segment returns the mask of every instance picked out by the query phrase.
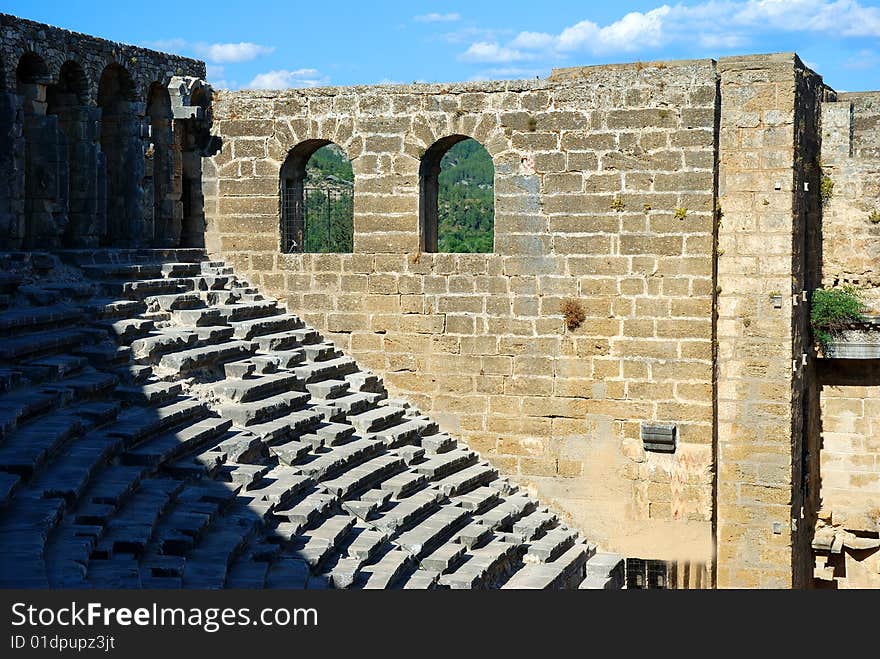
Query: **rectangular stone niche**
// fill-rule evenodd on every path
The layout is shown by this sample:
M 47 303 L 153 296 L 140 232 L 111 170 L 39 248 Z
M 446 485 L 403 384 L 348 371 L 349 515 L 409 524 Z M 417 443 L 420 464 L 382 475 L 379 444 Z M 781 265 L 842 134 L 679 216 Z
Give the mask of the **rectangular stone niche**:
M 641 427 L 641 436 L 644 448 L 647 451 L 667 453 L 675 453 L 677 442 L 677 426 L 673 423 L 650 423 L 642 422 Z

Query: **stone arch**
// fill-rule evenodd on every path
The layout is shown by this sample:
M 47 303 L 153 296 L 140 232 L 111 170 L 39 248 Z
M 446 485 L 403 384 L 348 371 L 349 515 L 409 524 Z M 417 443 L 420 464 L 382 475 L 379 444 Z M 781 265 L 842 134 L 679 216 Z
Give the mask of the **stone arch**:
M 144 166 L 143 147 L 135 84 L 129 72 L 119 63 L 111 63 L 105 67 L 99 80 L 97 102 L 101 110 L 100 144 L 105 157 L 106 210 L 107 226 L 102 243 L 109 246 L 136 246 L 142 244 L 143 193 L 141 187 Z
M 57 117 L 48 114 L 47 91 L 51 78 L 47 64 L 41 56 L 31 50 L 21 55 L 16 68 L 16 91 L 21 99 L 23 112 L 22 135 L 24 139 L 24 203 L 23 246 L 27 248 L 41 246 L 54 246 L 58 240 L 59 225 L 65 225 L 67 174 L 66 163 L 59 162 L 61 156 L 58 141 Z
M 353 186 L 354 176 L 350 158 L 341 147 L 329 139 L 305 139 L 290 150 L 279 172 L 279 190 L 281 251 L 285 253 L 318 252 L 350 253 L 353 248 Z M 312 181 L 313 187 L 308 186 L 307 168 L 313 156 L 326 147 L 336 147 L 331 153 L 342 153 L 348 165 L 343 177 L 331 175 L 321 181 Z
M 474 155 L 481 150 L 492 160 L 491 155 L 482 143 L 465 134 L 454 134 L 439 139 L 427 149 L 421 159 L 419 170 L 419 245 L 422 252 L 436 252 L 440 251 L 461 252 L 473 251 L 490 252 L 494 250 L 494 189 L 495 169 L 493 160 L 491 176 L 493 183 L 488 195 L 482 187 L 474 188 L 473 194 L 492 206 L 486 210 L 492 215 L 487 227 L 485 219 L 477 215 L 460 219 L 468 221 L 473 220 L 474 226 L 465 225 L 462 230 L 465 241 L 456 236 L 444 236 L 441 226 L 441 209 L 445 207 L 451 212 L 461 212 L 475 204 L 458 204 L 458 197 L 442 199 L 440 178 L 445 158 L 457 144 L 467 144 Z M 467 180 L 456 181 L 455 193 L 470 186 Z M 455 208 L 449 208 L 449 204 L 456 204 Z
M 66 187 L 62 190 L 67 210 L 67 218 L 60 241 L 63 247 L 75 247 L 94 246 L 97 241 L 95 222 L 97 184 L 96 173 L 99 149 L 96 122 L 97 114 L 94 108 L 89 107 L 89 81 L 81 65 L 73 60 L 68 60 L 61 66 L 57 82 L 49 86 L 46 93 L 47 113 L 58 117 L 58 127 L 66 143 Z
M 176 148 L 173 131 L 173 114 L 170 96 L 167 86 L 159 82 L 153 82 L 147 91 L 146 113 L 150 128 L 150 144 L 145 152 L 144 209 L 148 235 L 153 234 L 155 246 L 174 247 L 179 245 L 182 226 L 181 186 L 174 173 L 180 169 L 180 149 Z

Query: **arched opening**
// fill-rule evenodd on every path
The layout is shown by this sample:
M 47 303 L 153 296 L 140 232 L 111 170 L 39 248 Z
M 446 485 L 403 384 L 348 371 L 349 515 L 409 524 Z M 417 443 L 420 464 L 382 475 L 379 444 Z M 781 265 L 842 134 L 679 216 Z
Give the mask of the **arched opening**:
M 149 88 L 147 107 L 150 129 L 150 144 L 145 152 L 144 206 L 146 230 L 147 235 L 154 235 L 154 245 L 165 247 L 175 247 L 179 245 L 182 225 L 181 189 L 174 185 L 175 160 L 180 158 L 179 153 L 174 153 L 173 116 L 170 97 L 167 87 L 156 81 Z
M 327 140 L 307 140 L 290 151 L 281 169 L 280 180 L 281 226 L 281 251 L 285 253 L 349 253 L 353 251 L 353 195 L 354 177 L 351 162 L 339 146 Z
M 448 252 L 457 253 L 492 252 L 494 248 L 494 167 L 491 156 L 479 142 L 463 135 L 453 135 L 441 139 L 426 150 L 420 164 L 420 200 L 419 209 L 421 250 L 427 252 Z
M 107 225 L 102 244 L 121 247 L 141 245 L 143 241 L 143 205 L 141 183 L 143 179 L 144 162 L 140 123 L 137 113 L 135 86 L 128 71 L 120 65 L 115 63 L 107 66 L 101 76 L 98 89 L 98 105 L 102 111 L 100 141 L 106 164 L 106 211 Z
M 57 83 L 49 86 L 47 90 L 47 113 L 58 117 L 58 126 L 64 137 L 66 148 L 65 186 L 59 191 L 67 210 L 67 218 L 62 236 L 62 247 L 86 246 L 95 242 L 83 239 L 94 233 L 93 225 L 94 207 L 97 134 L 89 120 L 91 114 L 88 105 L 88 81 L 82 68 L 77 62 L 67 61 L 62 65 Z
M 199 247 L 204 245 L 204 196 L 202 188 L 201 159 L 204 155 L 211 155 L 205 150 L 206 140 L 210 140 L 210 134 L 201 120 L 205 119 L 210 106 L 210 101 L 206 87 L 199 85 L 192 90 L 189 102 L 190 106 L 200 108 L 196 115 L 176 120 L 174 129 L 175 151 L 180 154 L 181 161 L 180 198 L 182 218 L 180 246 Z
M 59 191 L 66 186 L 66 181 L 59 180 L 59 169 L 57 141 L 57 118 L 47 116 L 47 87 L 51 80 L 45 61 L 37 53 L 29 52 L 20 57 L 16 70 L 16 92 L 22 98 L 23 116 L 22 135 L 24 139 L 24 212 L 23 247 L 51 246 L 56 238 L 56 220 L 61 210 L 58 203 Z
M 16 153 L 21 151 L 20 139 L 15 136 L 12 128 L 16 120 L 17 110 L 13 95 L 6 93 L 6 68 L 2 53 L 0 53 L 0 242 L 12 248 L 20 247 L 22 235 L 22 214 L 19 210 L 20 204 L 18 178 L 20 168 L 15 167 Z

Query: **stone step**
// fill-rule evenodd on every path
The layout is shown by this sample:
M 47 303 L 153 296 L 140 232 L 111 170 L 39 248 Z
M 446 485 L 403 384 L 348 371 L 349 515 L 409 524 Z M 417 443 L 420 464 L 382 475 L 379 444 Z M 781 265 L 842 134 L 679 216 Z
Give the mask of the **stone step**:
M 542 536 L 546 530 L 554 526 L 557 522 L 557 515 L 546 510 L 539 510 L 531 513 L 519 519 L 513 525 L 513 533 L 521 536 L 523 541 L 528 541 Z
M 214 385 L 213 390 L 214 394 L 223 401 L 238 402 L 250 402 L 262 399 L 281 392 L 295 390 L 301 390 L 302 386 L 296 375 L 290 372 L 280 372 L 251 379 L 233 380 L 224 380 Z
M 575 587 L 581 583 L 586 575 L 585 564 L 595 550 L 587 545 L 580 544 L 572 547 L 555 560 L 551 562 L 534 564 L 527 564 L 518 571 L 503 585 L 501 589 L 542 589 Z
M 75 323 L 84 318 L 84 313 L 78 308 L 65 304 L 48 306 L 16 308 L 0 313 L 0 336 L 8 336 L 26 332 L 31 332 Z
M 322 481 L 321 486 L 342 499 L 349 499 L 355 494 L 371 487 L 404 467 L 403 461 L 400 457 L 392 455 L 382 455 L 374 459 L 361 464 L 347 471 L 334 479 Z
M 84 265 L 80 266 L 81 270 L 90 277 L 97 279 L 106 279 L 110 280 L 123 279 L 141 279 L 146 280 L 164 277 L 162 263 L 128 263 L 126 264 L 104 264 Z
M 230 323 L 234 330 L 234 337 L 238 339 L 251 339 L 255 337 L 276 334 L 303 328 L 303 322 L 299 317 L 287 314 L 281 315 L 257 318 L 243 321 Z
M 374 409 L 355 415 L 350 416 L 348 420 L 360 433 L 365 433 L 374 432 L 396 424 L 401 420 L 404 414 L 405 410 L 397 407 L 387 406 L 379 406 Z
M 146 465 L 153 466 L 171 461 L 186 453 L 206 444 L 211 441 L 218 438 L 228 431 L 232 424 L 230 420 L 220 419 L 211 417 L 197 422 L 172 432 L 162 434 L 151 438 L 127 451 L 121 457 L 122 463 L 129 465 Z
M 320 362 L 308 362 L 292 370 L 307 384 L 324 380 L 333 379 L 337 380 L 357 370 L 357 366 L 353 359 L 346 357 L 341 357 Z
M 60 391 L 42 390 L 35 388 L 23 388 L 4 395 L 0 399 L 0 439 L 7 437 L 20 424 L 31 418 L 48 411 L 57 406 L 61 401 Z
M 188 330 L 174 329 L 176 330 L 161 330 L 149 336 L 136 340 L 131 343 L 132 356 L 137 360 L 143 363 L 153 363 L 159 360 L 163 355 L 193 347 L 198 341 L 198 336 L 195 332 Z
M 269 445 L 281 444 L 299 437 L 305 433 L 315 429 L 322 421 L 322 414 L 307 408 L 298 410 L 269 421 L 248 426 L 248 430 Z
M 257 487 L 248 490 L 249 495 L 255 496 L 260 500 L 270 503 L 274 507 L 284 507 L 292 501 L 296 495 L 313 486 L 315 482 L 311 477 L 301 474 L 299 470 L 283 465 L 279 465 L 268 471 L 263 477 Z
M 609 553 L 597 552 L 587 560 L 585 565 L 586 577 L 577 588 L 581 589 L 622 589 L 625 585 L 625 560 L 621 555 Z
M 193 289 L 193 283 L 187 279 L 168 279 L 160 278 L 136 281 L 116 280 L 107 280 L 101 281 L 99 288 L 104 295 L 119 296 L 129 299 L 142 301 L 148 297 L 159 295 L 165 295 L 185 292 Z
M 436 571 L 442 574 L 448 572 L 452 571 L 462 562 L 467 548 L 464 545 L 453 542 L 447 542 L 429 554 L 424 556 L 420 561 L 423 568 Z
M 245 302 L 234 304 L 224 304 L 216 305 L 212 308 L 219 312 L 225 322 L 230 323 L 274 316 L 279 313 L 279 308 L 277 302 L 271 300 L 269 301 Z
M 462 469 L 470 465 L 477 460 L 477 456 L 474 452 L 464 448 L 459 448 L 434 456 L 422 463 L 415 466 L 415 470 L 419 473 L 425 474 L 431 480 L 438 479 Z
M 117 423 L 105 430 L 108 435 L 122 438 L 127 446 L 133 446 L 146 438 L 185 423 L 190 424 L 198 422 L 208 414 L 208 409 L 206 403 L 191 399 L 185 398 L 160 407 L 154 408 L 137 408 L 129 410 L 118 416 Z
M 65 442 L 82 433 L 86 427 L 82 420 L 66 411 L 62 411 L 43 416 L 11 433 L 0 446 L 0 470 L 13 473 L 28 479 L 39 466 L 58 451 Z
M 138 385 L 117 386 L 115 390 L 116 397 L 131 403 L 138 405 L 157 405 L 168 401 L 178 396 L 182 391 L 182 384 L 178 382 L 151 382 Z
M 320 524 L 303 535 L 300 540 L 301 544 L 297 549 L 297 554 L 305 559 L 311 567 L 315 568 L 327 559 L 330 555 L 336 551 L 336 547 L 351 530 L 355 524 L 356 518 L 349 515 L 333 515 L 324 520 Z
M 303 392 L 287 392 L 253 402 L 230 404 L 222 405 L 219 410 L 220 414 L 225 418 L 231 419 L 236 426 L 243 428 L 272 421 L 290 413 L 301 409 L 308 401 L 308 394 Z
M 496 539 L 491 541 L 483 547 L 469 550 L 466 556 L 466 560 L 453 572 L 442 575 L 439 581 L 440 585 L 455 589 L 490 588 L 505 578 L 507 574 L 513 570 L 516 559 L 517 545 Z
M 504 530 L 512 527 L 512 525 L 522 517 L 532 511 L 536 508 L 536 502 L 527 495 L 517 495 L 507 497 L 502 503 L 476 518 L 486 525 L 495 530 Z
M 447 505 L 434 512 L 423 521 L 409 530 L 402 533 L 395 538 L 395 544 L 405 549 L 420 559 L 432 553 L 450 538 L 454 532 L 462 528 L 469 520 L 469 513 L 460 507 Z
M 171 312 L 172 319 L 176 325 L 184 327 L 211 327 L 225 324 L 225 319 L 219 310 L 209 307 L 195 308 L 178 309 Z
M 438 490 L 427 489 L 418 492 L 393 504 L 390 510 L 374 521 L 375 526 L 392 534 L 401 532 L 413 526 L 426 517 L 438 507 L 443 495 Z
M 273 515 L 300 528 L 314 525 L 316 521 L 326 514 L 337 504 L 338 498 L 330 493 L 311 487 L 297 502 L 273 509 Z M 299 534 L 299 529 L 294 532 Z
M 253 342 L 239 341 L 202 346 L 164 354 L 159 361 L 159 366 L 167 372 L 183 374 L 196 370 L 221 365 L 227 361 L 232 361 L 253 354 L 255 347 Z
M 409 552 L 393 548 L 373 564 L 362 566 L 354 586 L 366 589 L 386 589 L 394 586 L 410 570 L 415 566 L 415 560 Z
M 303 349 L 308 360 L 312 362 L 326 361 L 340 356 L 335 346 L 331 343 L 321 343 L 303 346 Z
M 125 319 L 103 321 L 95 325 L 107 331 L 114 340 L 129 346 L 134 340 L 148 336 L 155 328 L 154 320 L 125 318 Z
M 304 328 L 272 334 L 258 336 L 254 339 L 262 352 L 289 351 L 318 341 L 321 338 L 316 330 L 308 328 Z
M 326 453 L 319 454 L 312 460 L 298 465 L 302 472 L 311 475 L 319 480 L 334 476 L 344 470 L 348 469 L 377 455 L 384 450 L 382 444 L 361 438 L 345 444 L 341 445 Z
M 484 463 L 467 467 L 432 483 L 436 487 L 447 496 L 461 495 L 488 483 L 497 478 L 498 472 L 491 465 Z
M 529 563 L 540 563 L 553 561 L 572 546 L 573 546 L 578 536 L 577 532 L 563 527 L 550 529 L 550 530 L 540 538 L 531 542 L 523 558 L 524 562 Z
M 109 320 L 131 318 L 139 315 L 147 311 L 147 306 L 144 302 L 137 300 L 133 300 L 109 298 L 94 298 L 84 304 L 82 308 L 87 317 L 102 320 Z
M 70 352 L 84 344 L 94 342 L 94 335 L 86 330 L 82 329 L 71 328 L 67 329 L 27 333 L 5 338 L 0 343 L 0 360 L 7 361 L 12 361 L 60 352 Z
M 198 293 L 194 292 L 186 292 L 182 293 L 177 293 L 161 295 L 149 296 L 144 299 L 147 309 L 154 312 L 159 311 L 164 311 L 168 312 L 185 309 L 193 309 L 204 308 L 205 304 Z

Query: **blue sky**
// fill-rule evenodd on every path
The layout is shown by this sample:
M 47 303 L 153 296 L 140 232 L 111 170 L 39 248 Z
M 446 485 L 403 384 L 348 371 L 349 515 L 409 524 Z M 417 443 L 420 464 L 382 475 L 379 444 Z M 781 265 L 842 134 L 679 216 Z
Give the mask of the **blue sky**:
M 588 3 L 578 0 L 522 0 L 450 2 L 386 1 L 306 1 L 198 2 L 155 0 L 128 3 L 124 0 L 57 1 L 4 0 L 0 11 L 103 37 L 198 57 L 209 63 L 209 79 L 216 87 L 275 87 L 545 77 L 553 67 L 642 60 L 696 58 L 760 52 L 795 51 L 837 90 L 880 90 L 880 0 L 691 0 L 679 3 L 646 2 Z

